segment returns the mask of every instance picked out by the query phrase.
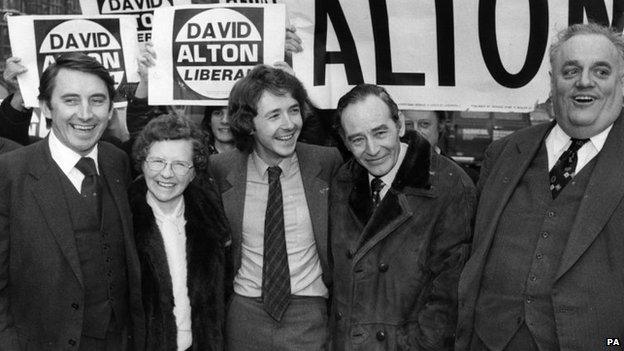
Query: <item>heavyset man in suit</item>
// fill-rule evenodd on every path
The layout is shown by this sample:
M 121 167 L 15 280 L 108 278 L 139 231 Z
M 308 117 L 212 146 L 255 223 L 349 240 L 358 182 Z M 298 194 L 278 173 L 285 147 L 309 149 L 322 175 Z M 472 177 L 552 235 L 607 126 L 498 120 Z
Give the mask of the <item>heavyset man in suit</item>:
M 244 78 L 237 82 L 230 93 L 228 114 L 237 149 L 229 152 L 212 156 L 210 160 L 211 173 L 215 178 L 232 231 L 233 286 L 234 294 L 228 308 L 226 337 L 229 350 L 318 350 L 327 348 L 327 298 L 331 277 L 328 266 L 328 203 L 330 180 L 342 162 L 337 149 L 297 143 L 302 125 L 302 118 L 307 112 L 307 94 L 301 83 L 293 76 L 279 69 L 261 65 L 256 67 Z
M 459 286 L 459 316 L 456 350 L 604 350 L 608 338 L 624 340 L 624 201 L 624 121 L 622 117 L 624 66 L 624 42 L 621 35 L 594 24 L 572 25 L 561 33 L 550 49 L 551 91 L 556 121 L 519 131 L 492 144 L 487 151 L 479 183 L 480 195 L 471 256 L 462 274 Z
M 330 205 L 330 226 L 334 279 L 332 314 L 334 350 L 452 350 L 457 316 L 457 286 L 461 270 L 468 257 L 472 218 L 476 201 L 474 185 L 465 173 L 451 160 L 436 153 L 424 137 L 415 131 L 406 132 L 404 118 L 385 89 L 375 85 L 365 84 L 355 87 L 338 101 L 336 127 L 354 157 L 342 166 L 332 183 Z
M 139 264 L 131 231 L 132 226 L 126 192 L 130 172 L 126 155 L 111 145 L 99 140 L 112 113 L 113 80 L 106 69 L 94 59 L 81 53 L 61 55 L 41 76 L 39 100 L 43 113 L 52 119 L 52 129 L 47 139 L 0 156 L 0 350 L 104 350 L 143 349 L 143 315 L 141 306 Z

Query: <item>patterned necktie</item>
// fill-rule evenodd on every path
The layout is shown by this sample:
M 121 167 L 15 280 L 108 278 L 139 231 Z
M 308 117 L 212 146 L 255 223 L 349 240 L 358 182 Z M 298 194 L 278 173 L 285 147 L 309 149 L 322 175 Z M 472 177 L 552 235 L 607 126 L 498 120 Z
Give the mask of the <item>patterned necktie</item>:
M 263 301 L 263 305 L 266 312 L 276 321 L 280 321 L 289 304 L 291 291 L 290 282 L 290 274 L 286 246 L 281 185 L 279 180 L 282 170 L 277 166 L 268 168 L 269 187 L 265 221 L 262 289 Z
M 385 184 L 379 177 L 375 177 L 371 182 L 371 192 L 373 204 L 373 210 L 378 206 L 381 198 L 380 197 L 380 193 Z
M 578 159 L 577 151 L 590 139 L 579 139 L 571 138 L 572 142 L 568 149 L 564 151 L 551 170 L 549 174 L 550 178 L 550 188 L 553 199 L 555 199 L 572 178 L 574 176 Z
M 89 202 L 91 210 L 92 208 L 98 217 L 100 213 L 100 190 L 99 179 L 94 161 L 92 158 L 82 157 L 75 166 L 84 176 L 81 186 L 81 195 Z

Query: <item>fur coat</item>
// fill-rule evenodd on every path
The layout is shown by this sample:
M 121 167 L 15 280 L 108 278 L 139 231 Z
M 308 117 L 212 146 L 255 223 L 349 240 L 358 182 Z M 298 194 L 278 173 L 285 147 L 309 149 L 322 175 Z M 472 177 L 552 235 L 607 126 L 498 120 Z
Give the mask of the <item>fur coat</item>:
M 223 350 L 224 346 L 225 294 L 225 256 L 226 244 L 229 240 L 229 231 L 220 201 L 215 192 L 201 189 L 191 182 L 184 193 L 185 216 L 187 275 L 187 285 L 191 308 L 192 332 L 192 350 Z M 171 278 L 163 241 L 152 211 L 146 200 L 147 187 L 144 180 L 141 176 L 133 184 L 130 190 L 130 199 L 134 220 L 134 230 L 137 248 L 141 265 L 142 293 L 146 324 L 146 349 L 151 351 L 158 350 L 177 350 L 177 327 L 173 312 L 174 302 Z

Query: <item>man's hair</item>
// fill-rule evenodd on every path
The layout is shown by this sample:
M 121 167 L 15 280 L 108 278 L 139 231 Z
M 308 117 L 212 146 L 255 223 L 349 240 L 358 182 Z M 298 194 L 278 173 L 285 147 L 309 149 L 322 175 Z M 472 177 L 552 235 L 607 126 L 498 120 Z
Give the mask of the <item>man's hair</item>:
M 307 93 L 301 82 L 297 78 L 282 70 L 265 65 L 258 65 L 251 70 L 248 75 L 236 82 L 229 95 L 228 117 L 235 144 L 238 149 L 246 152 L 252 149 L 254 141 L 253 137 L 254 127 L 253 119 L 257 116 L 258 103 L 264 92 L 268 92 L 278 96 L 289 94 L 299 103 L 302 117 L 306 116 L 310 108 L 308 102 Z
M 109 109 L 112 107 L 115 89 L 114 85 L 114 81 L 107 69 L 95 59 L 83 53 L 77 52 L 63 53 L 57 57 L 55 62 L 48 66 L 42 74 L 40 79 L 39 94 L 38 99 L 45 102 L 50 109 L 51 107 L 50 102 L 53 91 L 55 87 L 55 79 L 61 69 L 65 69 L 78 71 L 95 75 L 101 79 L 105 83 L 109 96 Z M 80 82 L 75 82 L 76 85 L 80 85 Z
M 398 106 L 386 90 L 382 87 L 372 84 L 361 84 L 356 86 L 340 98 L 338 102 L 336 113 L 334 117 L 333 128 L 343 137 L 345 137 L 341 121 L 343 111 L 349 106 L 353 104 L 364 100 L 369 96 L 375 96 L 381 99 L 388 107 L 390 111 L 392 120 L 398 124 L 399 122 L 399 111 Z
M 205 140 L 206 137 L 201 128 L 191 121 L 183 117 L 172 114 L 163 114 L 150 121 L 139 134 L 133 146 L 133 150 L 132 154 L 135 167 L 138 171 L 141 171 L 142 165 L 146 158 L 153 143 L 160 141 L 173 140 L 189 140 L 192 144 L 193 156 L 192 156 L 194 168 L 198 171 L 204 171 L 207 169 L 209 153 L 208 146 Z
M 549 56 L 550 64 L 552 69 L 554 61 L 554 57 L 562 45 L 568 40 L 579 35 L 601 35 L 608 39 L 614 45 L 623 61 L 624 59 L 624 39 L 621 33 L 616 32 L 615 30 L 595 23 L 588 23 L 584 24 L 574 24 L 559 32 L 550 47 Z

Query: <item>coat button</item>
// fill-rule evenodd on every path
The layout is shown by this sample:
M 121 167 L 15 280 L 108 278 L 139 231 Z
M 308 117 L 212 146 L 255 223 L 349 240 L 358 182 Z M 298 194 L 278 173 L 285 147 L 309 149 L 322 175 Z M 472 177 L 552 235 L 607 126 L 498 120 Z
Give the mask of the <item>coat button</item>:
M 74 346 L 76 345 L 76 341 L 73 339 L 69 339 L 68 342 L 69 345 Z
M 338 312 L 336 315 L 336 319 L 337 321 L 341 320 L 343 316 L 342 312 Z
M 351 249 L 347 249 L 346 253 L 346 257 L 349 259 L 352 259 L 354 257 L 354 253 Z
M 79 308 L 79 304 L 75 303 L 72 303 L 71 306 L 73 309 L 78 310 Z
M 389 268 L 389 266 L 387 264 L 383 263 L 381 263 L 378 267 L 379 272 L 387 272 Z
M 384 341 L 386 337 L 386 334 L 384 330 L 380 330 L 376 333 L 376 337 L 378 341 Z

